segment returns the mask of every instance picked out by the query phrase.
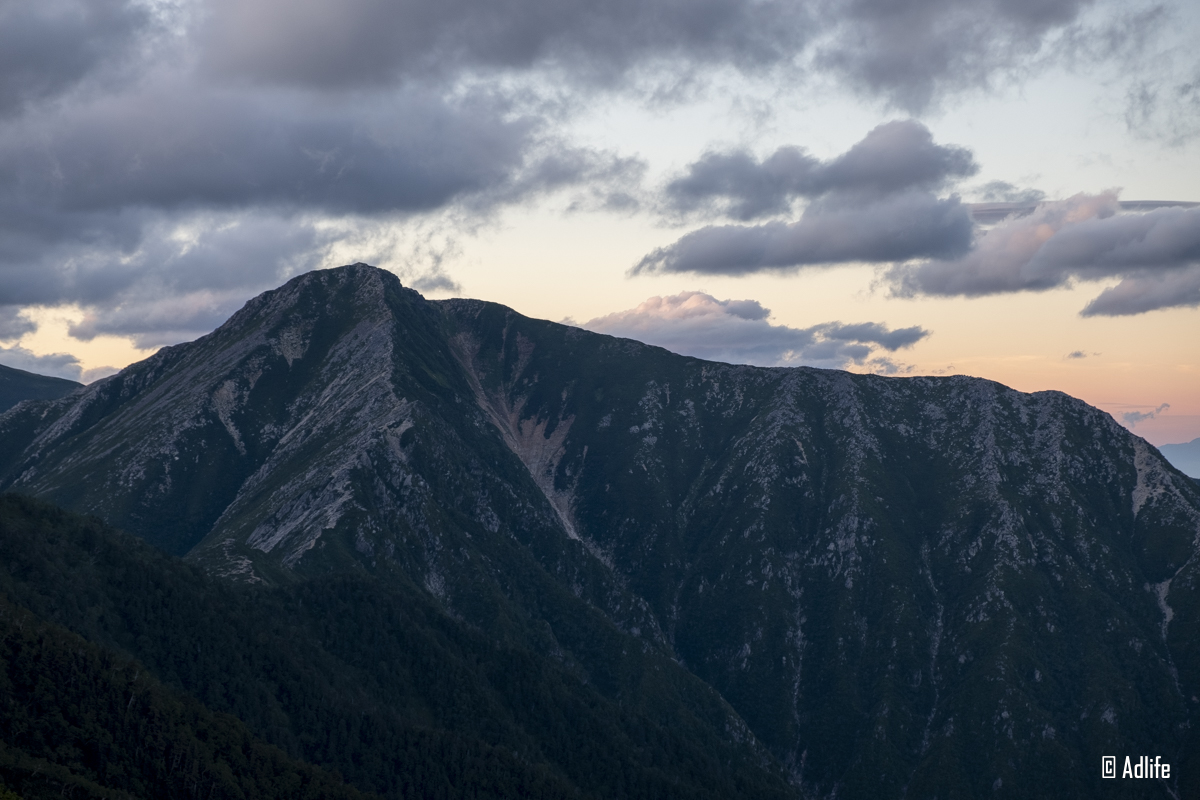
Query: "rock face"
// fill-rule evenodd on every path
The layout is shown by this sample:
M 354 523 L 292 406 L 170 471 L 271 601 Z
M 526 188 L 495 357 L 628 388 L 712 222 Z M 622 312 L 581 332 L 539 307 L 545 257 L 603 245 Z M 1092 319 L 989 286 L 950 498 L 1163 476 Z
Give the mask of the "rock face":
M 210 336 L 171 348 L 65 399 L 25 404 L 0 416 L 1 485 L 92 513 L 234 580 L 280 582 L 346 569 L 414 578 L 450 612 L 500 636 L 516 620 L 544 620 L 547 653 L 579 650 L 556 626 L 556 603 L 580 602 L 705 681 L 738 712 L 727 723 L 766 746 L 804 794 L 814 796 L 1094 796 L 1116 785 L 1100 778 L 1101 755 L 1151 754 L 1173 763 L 1172 780 L 1154 789 L 1188 795 L 1200 789 L 1200 488 L 1106 414 L 1058 392 L 1025 394 L 973 378 L 885 378 L 811 369 L 766 369 L 713 363 L 520 315 L 499 305 L 467 300 L 427 302 L 384 271 L 358 265 L 307 274 L 253 300 Z

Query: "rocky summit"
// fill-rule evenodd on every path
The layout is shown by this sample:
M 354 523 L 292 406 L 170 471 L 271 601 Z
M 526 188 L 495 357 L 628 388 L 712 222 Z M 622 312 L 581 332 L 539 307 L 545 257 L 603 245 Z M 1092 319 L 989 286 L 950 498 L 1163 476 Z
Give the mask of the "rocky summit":
M 493 641 L 518 643 L 615 700 L 631 689 L 596 666 L 614 653 L 641 652 L 643 674 L 661 674 L 661 700 L 707 730 L 725 758 L 755 765 L 773 791 L 805 797 L 1125 797 L 1133 784 L 1101 777 L 1103 757 L 1161 757 L 1171 776 L 1136 783 L 1143 796 L 1200 796 L 1200 487 L 1105 413 L 1059 392 L 1024 393 L 969 377 L 882 377 L 808 368 L 758 368 L 701 361 L 635 342 L 525 317 L 500 305 L 472 300 L 427 301 L 385 271 L 358 264 L 306 274 L 256 298 L 209 336 L 170 348 L 65 398 L 26 402 L 0 416 L 0 486 L 98 517 L 233 584 L 287 588 L 337 575 L 410 585 L 438 612 Z

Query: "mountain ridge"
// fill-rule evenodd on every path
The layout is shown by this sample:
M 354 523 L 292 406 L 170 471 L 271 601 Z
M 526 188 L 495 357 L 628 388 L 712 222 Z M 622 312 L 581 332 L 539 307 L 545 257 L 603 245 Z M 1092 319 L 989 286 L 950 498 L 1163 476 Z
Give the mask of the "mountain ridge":
M 1183 443 L 1162 445 L 1158 449 L 1169 462 L 1178 469 L 1196 480 L 1200 480 L 1200 437 L 1189 442 Z
M 212 335 L 165 351 L 68 399 L 24 406 L 0 417 L 0 484 L 96 513 L 227 578 L 281 584 L 335 571 L 406 576 L 471 625 L 589 662 L 586 642 L 560 621 L 597 612 L 608 623 L 712 685 L 810 796 L 990 794 L 997 785 L 1079 797 L 1107 791 L 1090 763 L 1115 748 L 1188 754 L 1200 668 L 1197 648 L 1200 491 L 1152 448 L 1098 410 L 1058 392 L 1023 394 L 991 382 L 961 376 L 888 378 L 805 368 L 758 368 L 709 362 L 520 315 L 499 305 L 470 300 L 426 301 L 383 270 L 358 265 L 304 275 L 251 301 Z
M 0 364 L 0 414 L 22 401 L 30 399 L 54 399 L 70 393 L 82 387 L 78 382 L 17 369 Z

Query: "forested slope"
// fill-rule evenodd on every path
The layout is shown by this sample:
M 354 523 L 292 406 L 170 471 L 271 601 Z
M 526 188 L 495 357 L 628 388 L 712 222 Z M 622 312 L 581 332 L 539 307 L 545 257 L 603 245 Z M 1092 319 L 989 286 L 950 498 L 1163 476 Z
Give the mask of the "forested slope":
M 280 588 L 230 587 L 103 524 L 27 498 L 0 495 L 0 586 L 13 619 L 33 622 L 54 652 L 68 650 L 72 636 L 53 627 L 59 624 L 92 642 L 75 666 L 65 665 L 20 691 L 22 697 L 42 691 L 78 670 L 86 679 L 76 694 L 63 693 L 58 702 L 69 704 L 88 697 L 107 710 L 112 698 L 133 686 L 139 663 L 152 674 L 137 679 L 197 698 L 180 707 L 195 717 L 199 700 L 212 710 L 240 718 L 252 733 L 289 754 L 337 772 L 358 788 L 394 797 L 457 798 L 704 797 L 787 797 L 793 794 L 764 754 L 734 749 L 657 689 L 662 665 L 637 653 L 612 653 L 607 694 L 579 670 L 514 643 L 495 642 L 446 615 L 414 588 L 354 576 L 331 576 Z M 30 746 L 30 754 L 87 777 L 87 757 L 42 745 Z M 3 738 L 10 750 L 32 740 L 14 726 Z M 34 718 L 59 719 L 57 709 L 27 707 Z M 217 717 L 217 724 L 235 725 L 232 717 Z

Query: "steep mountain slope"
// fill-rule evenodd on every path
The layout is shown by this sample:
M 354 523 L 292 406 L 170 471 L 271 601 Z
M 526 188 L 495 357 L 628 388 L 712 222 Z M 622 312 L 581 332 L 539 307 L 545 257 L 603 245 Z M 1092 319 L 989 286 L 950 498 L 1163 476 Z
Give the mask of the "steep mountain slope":
M 69 380 L 37 374 L 5 366 L 0 364 L 0 412 L 4 412 L 21 401 L 28 399 L 53 399 L 63 396 L 81 388 L 82 384 Z
M 277 798 L 291 800 L 295 798 L 365 800 L 366 796 L 319 769 L 290 761 L 282 751 L 255 740 L 241 723 L 227 715 L 216 715 L 190 698 L 161 686 L 140 664 L 95 645 L 0 598 L 0 772 L 4 783 L 27 800 L 45 797 L 138 798 Z
M 357 787 L 393 798 L 587 800 L 600 797 L 659 798 L 783 798 L 796 796 L 760 753 L 722 740 L 720 707 L 711 719 L 698 718 L 676 701 L 677 688 L 713 697 L 698 680 L 640 648 L 634 639 L 601 642 L 617 651 L 608 660 L 622 669 L 619 696 L 610 699 L 597 687 L 613 675 L 583 674 L 558 653 L 549 656 L 491 637 L 445 613 L 428 593 L 395 575 L 387 581 L 333 574 L 277 587 L 229 585 L 106 526 L 23 496 L 0 495 L 0 634 L 9 624 L 10 650 L 0 649 L 0 668 L 26 677 L 0 694 L 0 754 L 17 749 L 108 786 L 132 788 L 139 797 L 168 796 L 162 791 L 137 791 L 122 775 L 158 785 L 166 778 L 139 744 L 144 732 L 160 743 L 172 737 L 153 730 L 163 707 L 159 681 L 245 723 L 250 731 L 291 755 L 336 771 Z M 192 728 L 210 732 L 201 741 L 211 745 L 245 738 L 237 724 L 202 711 L 197 726 L 192 702 L 183 715 L 168 708 L 166 732 L 187 749 Z M 292 772 L 268 751 L 263 765 L 231 763 L 232 779 L 216 789 L 267 777 L 262 789 L 246 791 L 245 797 L 264 797 Z M 94 643 L 90 648 L 53 629 L 60 625 Z M 125 706 L 136 689 L 138 720 L 124 716 Z M 5 617 L 7 602 L 28 609 Z M 111 696 L 126 692 L 114 715 Z M 46 628 L 54 646 L 40 650 Z M 36 666 L 44 649 L 50 666 Z
M 254 300 L 212 335 L 162 352 L 67 399 L 23 406 L 0 417 L 0 480 L 7 486 L 96 514 L 230 579 L 281 584 L 345 570 L 416 583 L 448 611 L 493 636 L 564 657 L 615 698 L 622 669 L 597 643 L 636 639 L 670 671 L 682 664 L 737 709 L 725 726 L 737 740 L 742 722 L 786 765 L 795 783 L 813 796 L 1094 796 L 1118 790 L 1099 776 L 1100 755 L 1154 753 L 1176 764 L 1174 782 L 1151 790 L 1196 792 L 1200 698 L 1200 489 L 1107 415 L 1060 393 L 1025 394 L 972 378 L 883 378 L 809 369 L 765 369 L 717 364 L 522 316 L 498 305 L 462 300 L 429 303 L 380 270 L 359 266 L 308 274 Z M 691 710 L 720 729 L 719 712 Z
M 613 565 L 650 604 L 682 662 L 718 689 L 814 793 L 943 795 L 967 785 L 978 796 L 1004 784 L 1083 795 L 1104 789 L 1093 766 L 1104 752 L 1184 752 L 1196 705 L 1197 542 L 1200 500 L 1195 486 L 1105 414 L 1057 392 L 1026 395 L 977 378 L 888 379 L 816 370 L 765 370 L 684 360 L 626 342 L 574 334 L 487 303 L 450 301 L 483 400 L 502 426 L 506 409 L 517 409 L 510 430 L 563 430 L 552 459 L 530 463 L 574 530 Z M 987 769 L 977 769 L 978 753 L 988 753 Z

